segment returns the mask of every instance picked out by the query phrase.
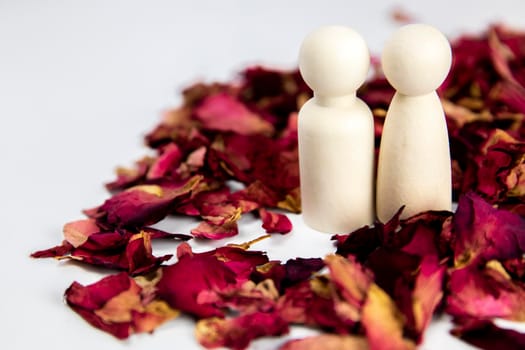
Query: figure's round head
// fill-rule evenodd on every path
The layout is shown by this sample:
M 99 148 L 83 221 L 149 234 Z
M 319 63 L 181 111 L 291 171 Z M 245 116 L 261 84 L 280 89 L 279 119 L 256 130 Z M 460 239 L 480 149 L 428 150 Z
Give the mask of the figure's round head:
M 308 35 L 303 42 L 299 54 L 299 67 L 302 77 L 311 89 L 318 95 L 336 97 L 354 93 L 366 79 L 370 63 L 369 51 L 363 38 L 355 30 L 342 26 L 328 26 L 319 28 Z
M 421 24 L 411 24 L 402 27 L 387 41 L 382 56 L 382 68 L 389 83 L 399 92 L 406 95 L 420 95 L 429 93 L 437 89 L 446 77 L 450 69 L 452 58 L 450 44 L 444 35 L 432 26 Z

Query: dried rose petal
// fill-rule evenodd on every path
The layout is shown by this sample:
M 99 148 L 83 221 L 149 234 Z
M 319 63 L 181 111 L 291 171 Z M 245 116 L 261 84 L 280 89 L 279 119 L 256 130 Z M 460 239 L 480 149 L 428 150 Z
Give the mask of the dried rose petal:
M 222 225 L 216 225 L 203 221 L 195 228 L 191 230 L 191 234 L 196 238 L 217 239 L 222 239 L 228 237 L 234 236 L 238 234 L 238 226 L 236 221 Z
M 222 309 L 216 305 L 204 303 L 205 300 L 199 299 L 200 294 L 210 292 L 226 292 L 244 284 L 258 265 L 265 264 L 268 260 L 264 252 L 251 251 L 238 247 L 224 247 L 202 253 L 193 253 L 190 246 L 186 243 L 182 243 L 179 247 L 177 252 L 178 262 L 172 265 L 163 267 L 163 274 L 158 286 L 158 295 L 169 303 L 172 307 L 191 314 L 199 318 L 203 318 L 223 315 Z
M 200 211 L 202 218 L 206 220 L 209 223 L 216 226 L 222 226 L 230 224 L 236 222 L 240 217 L 242 212 L 241 208 L 240 208 L 228 203 L 219 203 L 215 204 L 207 204 L 203 205 Z
M 325 258 L 325 263 L 330 271 L 331 279 L 341 297 L 341 301 L 336 299 L 336 306 L 340 314 L 344 313 L 344 317 L 351 322 L 356 322 L 360 320 L 361 309 L 367 297 L 368 291 L 372 283 L 373 276 L 351 257 L 346 259 L 338 255 L 330 255 Z
M 404 334 L 419 344 L 422 340 L 422 336 L 443 296 L 443 286 L 446 268 L 445 264 L 446 254 L 451 250 L 442 248 L 443 242 L 447 240 L 442 236 L 449 224 L 451 212 L 426 212 L 415 216 L 403 221 L 399 221 L 400 210 L 391 220 L 385 224 L 378 223 L 372 228 L 362 228 L 348 235 L 339 235 L 332 237 L 337 241 L 338 252 L 348 255 L 349 261 L 354 261 L 355 257 L 351 253 L 358 254 L 359 261 L 369 268 L 374 275 L 375 283 L 383 289 L 395 302 L 397 308 L 404 315 Z
M 156 228 L 150 227 L 144 227 L 141 231 L 146 232 L 150 235 L 151 239 L 174 239 L 178 240 L 185 241 L 192 239 L 192 236 L 190 235 L 179 233 L 172 233 L 161 230 Z
M 216 190 L 198 193 L 192 201 L 191 206 L 185 206 L 183 210 L 187 212 L 194 210 L 194 214 L 199 215 L 204 219 L 196 228 L 192 229 L 191 234 L 198 238 L 219 239 L 232 236 L 238 234 L 237 222 L 240 218 L 244 209 L 229 200 L 230 196 L 230 190 L 224 186 Z
M 164 322 L 177 316 L 178 312 L 170 308 L 163 301 L 143 299 L 143 289 L 124 273 L 108 276 L 93 284 L 84 287 L 75 281 L 66 291 L 65 296 L 68 305 L 87 321 L 94 326 L 115 336 L 120 339 L 126 339 L 131 333 L 144 332 L 152 332 L 156 327 Z
M 525 256 L 524 258 L 523 256 L 519 258 L 506 260 L 502 261 L 502 265 L 503 265 L 507 273 L 512 276 L 512 278 L 516 280 L 525 281 Z
M 66 290 L 65 297 L 68 304 L 74 310 L 88 322 L 94 326 L 113 335 L 118 338 L 123 339 L 127 338 L 131 334 L 129 324 L 124 323 L 107 324 L 99 317 L 94 313 L 97 309 L 101 308 L 108 300 L 129 289 L 130 285 L 129 277 L 125 274 L 120 274 L 107 277 L 94 284 L 85 287 L 75 282 Z
M 403 316 L 397 309 L 393 300 L 379 287 L 375 283 L 369 287 L 367 298 L 362 311 L 362 323 L 365 329 L 366 336 L 369 342 L 371 349 L 415 349 L 415 343 L 403 337 Z
M 279 233 L 284 234 L 289 233 L 292 229 L 292 225 L 289 219 L 283 214 L 272 212 L 261 208 L 258 213 L 263 221 L 263 227 L 267 233 Z
M 525 321 L 525 287 L 522 283 L 512 280 L 499 262 L 493 260 L 483 267 L 479 267 L 472 264 L 465 267 L 454 269 L 450 274 L 449 289 L 450 293 L 447 298 L 447 311 L 450 315 L 460 317 L 472 317 L 484 319 L 488 319 L 496 317 L 519 321 Z
M 195 123 L 191 121 L 192 107 L 185 105 L 170 110 L 164 111 L 160 124 L 157 126 L 144 137 L 147 145 L 153 148 L 158 148 L 172 141 L 176 141 L 179 144 L 185 145 L 194 137 L 190 136 L 195 129 Z M 186 91 L 191 90 L 190 86 Z
M 207 153 L 207 149 L 206 146 L 201 146 L 191 151 L 188 155 L 186 159 L 179 167 L 176 171 L 176 174 L 182 179 L 186 179 L 192 176 L 192 175 L 202 173 L 202 169 L 205 164 L 206 157 Z
M 168 145 L 161 150 L 161 153 L 154 163 L 150 166 L 146 176 L 147 179 L 156 179 L 168 176 L 177 169 L 182 159 L 183 154 L 181 150 L 177 144 L 173 143 L 169 143 Z
M 333 293 L 333 288 L 329 280 L 323 277 L 316 277 L 311 280 L 307 280 L 286 289 L 284 294 L 280 299 L 278 303 L 278 308 L 281 315 L 286 321 L 292 324 L 300 324 L 317 327 L 329 331 L 340 333 L 348 333 L 348 323 L 341 319 L 337 313 L 334 301 L 332 297 Z
M 244 80 L 243 84 L 239 92 L 241 99 L 250 105 L 254 106 L 265 113 L 265 118 L 280 127 L 286 124 L 286 119 L 300 108 L 311 96 L 312 92 L 303 80 L 298 70 L 287 71 L 273 70 L 257 66 L 248 68 L 242 73 Z
M 194 112 L 197 119 L 202 122 L 203 128 L 221 131 L 231 131 L 242 135 L 261 134 L 273 134 L 273 128 L 271 124 L 252 112 L 243 104 L 236 100 L 233 96 L 222 93 L 223 94 L 212 95 L 204 99 L 201 105 Z
M 477 195 L 473 193 L 469 193 L 460 198 L 453 223 L 456 236 L 455 257 L 456 266 L 461 266 L 477 262 L 486 262 L 493 259 L 511 259 L 521 257 L 525 251 L 525 235 L 523 234 L 525 226 L 525 219 L 517 215 L 504 210 L 496 209 Z
M 330 255 L 324 259 L 330 271 L 330 275 L 341 299 L 335 301 L 337 314 L 352 322 L 361 321 L 371 348 L 376 349 L 388 348 L 397 349 L 415 349 L 415 342 L 404 338 L 404 320 L 403 316 L 390 296 L 373 282 L 373 276 L 352 258 L 346 259 L 337 255 Z
M 231 195 L 231 200 L 236 201 L 241 201 L 255 203 L 259 205 L 256 208 L 260 206 L 269 207 L 273 207 L 278 204 L 280 199 L 278 193 L 269 188 L 262 182 L 256 180 L 249 185 L 244 189 L 236 192 Z
M 121 167 L 117 168 L 116 172 L 117 176 L 117 179 L 107 184 L 106 183 L 106 188 L 111 191 L 123 190 L 124 189 L 136 185 L 141 182 L 144 178 L 153 160 L 151 157 L 145 157 L 140 160 L 136 162 L 135 167 L 130 169 Z
M 198 216 L 201 214 L 200 209 L 203 205 L 210 204 L 217 204 L 226 202 L 230 193 L 230 189 L 220 182 L 207 178 L 203 178 L 192 191 L 191 196 L 182 200 L 174 209 L 175 213 L 190 216 Z
M 63 230 L 65 240 L 70 243 L 73 247 L 77 248 L 86 242 L 91 235 L 95 233 L 100 232 L 100 228 L 97 226 L 95 221 L 90 219 L 85 219 L 72 222 L 65 224 Z
M 279 293 L 275 287 L 272 280 L 268 279 L 256 284 L 249 280 L 239 286 L 232 287 L 221 291 L 209 290 L 202 291 L 198 296 L 197 302 L 201 304 L 212 304 L 218 307 L 232 311 L 241 314 L 249 314 L 257 312 L 268 312 L 276 308 L 276 302 L 279 297 Z
M 163 186 L 157 185 L 141 185 L 133 187 L 112 197 L 99 207 L 86 211 L 87 215 L 96 220 L 99 225 L 134 228 L 149 225 L 157 222 L 165 217 L 172 209 L 175 205 L 177 200 L 189 195 L 194 187 L 202 180 L 202 176 L 196 176 L 180 184 L 172 184 Z
M 68 242 L 64 240 L 61 245 L 58 245 L 54 247 L 52 247 L 48 249 L 37 251 L 32 253 L 30 256 L 34 258 L 48 258 L 61 257 L 67 255 L 74 247 Z
M 323 335 L 314 336 L 301 339 L 297 339 L 291 340 L 282 345 L 278 350 L 316 350 L 320 349 L 327 350 L 366 350 L 370 349 L 368 342 L 365 337 L 345 335 L 327 334 L 321 334 Z
M 375 283 L 389 294 L 393 298 L 400 309 L 408 314 L 412 314 L 413 300 L 413 295 L 415 283 L 422 260 L 420 257 L 400 251 L 391 251 L 385 248 L 374 251 L 370 256 L 366 265 L 373 273 L 375 278 Z
M 261 281 L 267 279 L 271 279 L 278 290 L 282 293 L 287 288 L 296 284 L 310 279 L 314 273 L 322 269 L 325 265 L 322 259 L 318 258 L 298 258 L 288 260 L 284 264 L 279 261 L 271 261 L 265 264 L 260 264 L 254 273 L 251 277 L 253 281 Z
M 265 252 L 248 250 L 251 244 L 255 243 L 262 239 L 269 237 L 267 236 L 263 236 L 253 241 L 238 245 L 230 245 L 205 252 L 199 253 L 194 253 L 191 248 L 187 243 L 181 243 L 177 249 L 177 256 L 179 259 L 209 256 L 213 257 L 226 265 L 229 269 L 235 273 L 238 285 L 248 280 L 257 267 L 265 264 L 268 262 L 268 258 Z
M 525 334 L 513 330 L 500 328 L 490 321 L 481 319 L 455 319 L 456 327 L 450 331 L 452 334 L 466 342 L 481 349 L 488 350 L 511 349 L 521 349 L 525 348 Z
M 402 207 L 386 224 L 376 222 L 373 227 L 368 227 L 366 226 L 346 235 L 334 235 L 331 239 L 336 241 L 337 250 L 336 253 L 340 255 L 347 256 L 351 254 L 356 256 L 360 262 L 364 262 L 371 252 L 386 242 L 388 237 L 394 236 L 400 222 L 400 216 L 403 209 Z
M 416 279 L 413 293 L 412 302 L 411 318 L 407 320 L 406 328 L 411 328 L 411 334 L 418 344 L 423 340 L 423 335 L 425 331 L 430 324 L 435 311 L 438 306 L 441 302 L 444 294 L 443 289 L 446 270 L 446 266 L 441 265 L 434 259 L 424 257 L 421 263 L 421 268 Z
M 199 318 L 204 318 L 216 316 L 223 316 L 223 311 L 209 304 L 199 304 L 197 300 L 199 293 L 209 290 L 222 290 L 228 287 L 236 285 L 236 277 L 234 272 L 226 266 L 224 262 L 220 261 L 215 257 L 210 255 L 196 255 L 181 257 L 177 263 L 162 268 L 162 277 L 157 285 L 159 297 L 169 303 L 172 308 L 177 309 L 195 316 Z
M 292 285 L 301 281 L 309 279 L 313 273 L 318 271 L 322 269 L 325 265 L 323 260 L 319 258 L 294 258 L 296 259 L 291 259 L 286 262 L 285 265 L 286 276 L 283 282 L 284 286 Z
M 192 236 L 181 234 L 174 234 L 148 227 L 137 234 L 125 230 L 101 231 L 92 219 L 88 219 L 69 223 L 64 226 L 64 234 L 66 238 L 62 245 L 46 250 L 33 253 L 32 257 L 40 258 L 47 257 L 54 257 L 60 259 L 70 259 L 87 264 L 113 269 L 124 270 L 133 275 L 147 272 L 170 258 L 171 254 L 156 258 L 152 253 L 151 239 L 167 239 L 188 240 Z M 75 246 L 68 241 L 68 239 L 79 245 Z
M 453 52 L 454 60 L 450 74 L 440 89 L 440 94 L 445 98 L 444 105 L 448 120 L 452 158 L 456 164 L 454 173 L 459 175 L 461 179 L 454 179 L 455 190 L 465 192 L 471 189 L 483 192 L 492 201 L 504 202 L 508 200 L 504 183 L 501 178 L 509 172 L 509 168 L 501 167 L 496 164 L 503 154 L 486 154 L 488 148 L 479 145 L 489 139 L 491 133 L 506 133 L 520 141 L 524 141 L 525 135 L 524 119 L 525 107 L 524 71 L 522 59 L 525 36 L 522 32 L 510 30 L 500 25 L 489 28 L 485 34 L 477 37 L 472 36 L 464 37 L 453 44 Z M 486 131 L 488 136 L 476 139 L 482 129 Z M 481 173 L 492 174 L 486 177 Z
M 196 327 L 196 337 L 200 344 L 207 348 L 226 347 L 233 349 L 245 349 L 253 339 L 265 336 L 278 336 L 288 333 L 289 329 L 288 323 L 282 319 L 278 313 L 269 313 L 258 312 L 250 314 L 242 315 L 234 318 L 222 319 L 214 317 L 198 321 Z
M 152 253 L 151 238 L 149 234 L 143 231 L 143 232 L 132 236 L 129 241 L 126 248 L 126 256 L 128 264 L 128 272 L 133 275 L 138 274 L 145 273 L 160 265 L 163 262 L 168 260 L 173 256 L 169 254 L 159 257 L 155 257 Z
M 62 257 L 89 264 L 114 269 L 125 270 L 132 275 L 148 272 L 162 263 L 170 259 L 172 255 L 165 255 L 161 257 L 156 257 L 152 255 L 151 239 L 150 234 L 144 231 L 138 234 L 126 234 L 122 235 L 117 232 L 102 232 L 94 234 L 81 246 L 72 250 L 70 255 Z
M 489 133 L 487 140 L 481 145 L 482 151 L 466 169 L 466 176 L 462 183 L 463 191 L 473 189 L 479 192 L 493 203 L 505 203 L 516 197 L 519 198 L 525 196 L 525 190 L 523 186 L 521 178 L 525 152 L 525 143 L 519 142 L 503 131 L 498 130 Z

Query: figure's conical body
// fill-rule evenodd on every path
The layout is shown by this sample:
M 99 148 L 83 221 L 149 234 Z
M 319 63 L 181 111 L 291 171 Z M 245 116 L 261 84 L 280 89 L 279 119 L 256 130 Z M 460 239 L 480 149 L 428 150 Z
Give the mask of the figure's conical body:
M 300 68 L 304 79 L 314 91 L 314 97 L 305 103 L 299 113 L 298 127 L 301 186 L 303 218 L 306 224 L 319 231 L 334 233 L 345 233 L 350 232 L 362 226 L 372 224 L 374 219 L 374 129 L 372 113 L 363 101 L 356 97 L 356 90 L 365 80 L 369 65 L 369 54 L 363 39 L 354 31 L 348 28 L 335 26 L 321 28 L 308 36 L 301 47 L 300 60 Z
M 378 164 L 376 200 L 377 216 L 383 222 L 387 222 L 402 206 L 406 206 L 401 217 L 406 218 L 426 210 L 451 210 L 451 167 L 448 136 L 444 112 L 440 101 L 435 91 L 447 75 L 451 62 L 450 44 L 442 34 L 430 26 L 417 24 L 403 27 L 387 42 L 382 58 L 383 69 L 386 77 L 397 91 L 387 113 L 382 135 Z

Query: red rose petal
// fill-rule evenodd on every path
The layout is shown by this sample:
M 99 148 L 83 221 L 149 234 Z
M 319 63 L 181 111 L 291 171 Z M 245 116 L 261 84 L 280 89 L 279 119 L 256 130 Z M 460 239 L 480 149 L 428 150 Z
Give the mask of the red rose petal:
M 79 230 L 87 228 L 91 230 L 95 228 L 89 220 L 85 220 L 66 225 L 65 235 L 71 237 L 78 242 L 85 240 L 78 248 L 66 241 L 60 246 L 34 253 L 30 256 L 39 258 L 46 257 L 53 257 L 61 259 L 70 259 L 87 264 L 113 269 L 124 270 L 133 275 L 147 272 L 169 259 L 171 255 L 156 257 L 152 255 L 151 239 L 166 238 L 187 240 L 192 236 L 177 234 L 172 234 L 151 228 L 147 228 L 137 235 L 125 230 L 109 232 L 100 231 L 86 235 Z
M 521 349 L 525 348 L 525 334 L 513 330 L 500 328 L 492 322 L 487 320 L 471 319 L 460 319 L 455 321 L 456 327 L 450 331 L 455 336 L 472 345 L 481 349 L 488 350 L 513 349 Z
M 324 330 L 343 334 L 348 332 L 349 328 L 349 322 L 341 318 L 336 310 L 336 306 L 333 297 L 333 291 L 330 282 L 326 278 L 318 277 L 311 280 L 306 280 L 287 288 L 278 303 L 279 312 L 286 321 L 292 324 L 302 324 L 308 326 L 318 327 Z
M 485 262 L 494 259 L 511 259 L 521 257 L 525 249 L 525 237 L 523 233 L 525 228 L 525 219 L 508 211 L 496 209 L 477 195 L 470 193 L 460 198 L 453 224 L 456 235 L 455 256 L 456 265 L 464 265 L 478 261 Z
M 424 332 L 430 324 L 437 307 L 440 305 L 444 294 L 443 290 L 446 271 L 446 266 L 441 265 L 433 258 L 423 258 L 420 270 L 416 279 L 414 289 L 412 301 L 412 308 L 411 312 L 413 316 L 409 319 L 410 323 L 406 327 L 410 327 L 415 339 L 418 344 L 422 342 Z
M 266 230 L 267 233 L 279 233 L 284 234 L 289 233 L 292 229 L 292 224 L 288 218 L 283 214 L 272 212 L 262 208 L 258 211 L 263 223 L 262 227 Z
M 65 240 L 69 242 L 75 248 L 80 246 L 86 242 L 91 235 L 95 233 L 100 232 L 100 228 L 97 226 L 95 221 L 90 219 L 80 220 L 68 223 L 64 225 L 63 231 Z
M 450 292 L 447 298 L 447 311 L 450 315 L 460 317 L 473 317 L 483 319 L 488 319 L 496 317 L 519 321 L 525 321 L 525 288 L 523 284 L 519 282 L 513 281 L 503 268 L 500 263 L 494 261 L 485 267 L 481 267 L 471 264 L 466 267 L 454 269 L 450 274 Z
M 233 222 L 222 225 L 214 225 L 205 221 L 203 221 L 195 228 L 191 230 L 191 233 L 194 237 L 199 238 L 213 239 L 214 240 L 234 236 L 238 234 L 238 229 L 237 222 Z
M 274 285 L 272 280 L 266 280 L 256 284 L 250 281 L 237 286 L 220 291 L 209 290 L 200 292 L 196 301 L 202 304 L 212 304 L 220 308 L 227 309 L 232 312 L 238 314 L 250 314 L 258 312 L 269 312 L 276 309 L 276 302 L 279 296 L 278 292 Z
M 208 304 L 199 304 L 197 300 L 199 293 L 209 290 L 222 290 L 228 287 L 236 284 L 236 277 L 234 272 L 226 266 L 224 262 L 220 261 L 215 257 L 210 255 L 195 255 L 183 257 L 175 264 L 163 268 L 162 277 L 157 286 L 159 297 L 168 302 L 172 308 L 178 309 L 195 316 L 199 318 L 203 318 L 224 315 L 220 309 Z
M 160 257 L 152 256 L 151 237 L 146 231 L 135 235 L 130 234 L 122 235 L 116 232 L 101 232 L 91 236 L 86 243 L 71 251 L 71 256 L 74 260 L 81 261 L 92 265 L 101 266 L 112 269 L 126 270 L 133 275 L 147 272 L 169 259 L 172 255 L 167 255 Z
M 61 257 L 67 255 L 73 248 L 73 247 L 69 242 L 65 241 L 62 241 L 64 242 L 60 245 L 47 249 L 34 252 L 30 255 L 31 257 L 36 258 L 52 258 Z
M 362 311 L 362 323 L 365 329 L 365 333 L 371 349 L 394 349 L 398 350 L 411 349 L 415 349 L 415 343 L 403 337 L 404 320 L 402 315 L 396 307 L 394 301 L 380 288 L 376 284 L 372 284 L 369 288 L 367 298 Z
M 321 334 L 323 335 L 309 337 L 301 339 L 295 339 L 287 342 L 280 347 L 279 350 L 317 350 L 321 349 L 326 350 L 369 350 L 370 347 L 365 337 L 351 336 L 347 335 Z
M 330 255 L 325 258 L 325 263 L 330 271 L 332 281 L 341 295 L 342 299 L 346 305 L 347 310 L 345 316 L 348 316 L 348 319 L 354 322 L 359 321 L 360 310 L 367 298 L 368 290 L 373 282 L 373 276 L 358 263 L 351 258 L 349 260 L 337 255 Z
M 158 229 L 150 227 L 145 227 L 141 230 L 145 232 L 146 232 L 150 235 L 151 239 L 173 239 L 185 241 L 192 239 L 192 236 L 190 235 L 179 233 L 172 233 L 168 232 Z
M 146 176 L 147 179 L 156 179 L 161 178 L 175 171 L 178 167 L 181 161 L 183 154 L 178 145 L 174 143 L 171 143 L 164 147 L 160 155 L 150 167 Z
M 121 167 L 116 169 L 117 179 L 111 182 L 106 184 L 106 188 L 111 191 L 123 190 L 124 189 L 136 185 L 143 180 L 150 166 L 153 161 L 153 159 L 149 157 L 144 157 L 144 158 L 136 162 L 135 167 L 130 169 Z
M 75 282 L 65 291 L 65 299 L 69 306 L 93 326 L 109 333 L 120 339 L 126 339 L 131 333 L 144 332 L 150 332 L 160 324 L 177 316 L 178 312 L 168 307 L 163 301 L 143 299 L 143 289 L 125 273 L 106 277 L 95 283 L 87 286 L 83 286 Z
M 196 176 L 181 184 L 161 186 L 157 185 L 142 185 L 133 187 L 112 197 L 99 207 L 87 211 L 88 216 L 97 220 L 97 223 L 105 225 L 121 227 L 139 227 L 155 223 L 164 218 L 172 209 L 179 199 L 189 195 L 192 190 L 201 180 L 202 176 Z
M 195 117 L 203 123 L 203 128 L 222 131 L 231 131 L 242 135 L 261 134 L 269 134 L 273 133 L 273 129 L 272 125 L 246 108 L 246 106 L 238 101 L 233 96 L 226 94 L 218 94 L 207 97 L 195 111 Z
M 258 312 L 256 313 L 243 315 L 235 318 L 226 319 L 214 318 L 205 319 L 198 322 L 196 328 L 196 337 L 200 344 L 207 348 L 226 347 L 233 349 L 245 349 L 252 340 L 264 336 L 277 336 L 285 334 L 289 331 L 288 323 L 283 320 L 277 313 L 266 313 Z

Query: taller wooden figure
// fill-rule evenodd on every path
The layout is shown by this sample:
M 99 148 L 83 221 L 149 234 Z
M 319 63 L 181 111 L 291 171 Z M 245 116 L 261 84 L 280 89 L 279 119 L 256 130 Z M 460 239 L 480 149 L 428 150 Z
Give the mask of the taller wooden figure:
M 368 49 L 362 37 L 352 29 L 341 26 L 320 27 L 306 37 L 300 49 L 299 66 L 303 78 L 314 92 L 314 97 L 305 103 L 299 112 L 298 125 L 299 157 L 303 218 L 307 225 L 319 231 L 334 233 L 345 233 L 350 232 L 364 225 L 372 224 L 374 220 L 374 128 L 372 113 L 366 104 L 356 96 L 356 91 L 366 79 L 370 62 Z
M 383 222 L 389 220 L 404 204 L 405 208 L 401 217 L 406 218 L 425 210 L 451 210 L 451 166 L 447 128 L 443 108 L 435 91 L 447 76 L 451 65 L 451 49 L 449 43 L 443 34 L 431 26 L 420 24 L 412 24 L 400 28 L 386 43 L 382 56 L 382 67 L 387 80 L 397 91 L 394 96 L 387 113 L 380 146 L 377 177 L 376 204 L 378 218 Z

